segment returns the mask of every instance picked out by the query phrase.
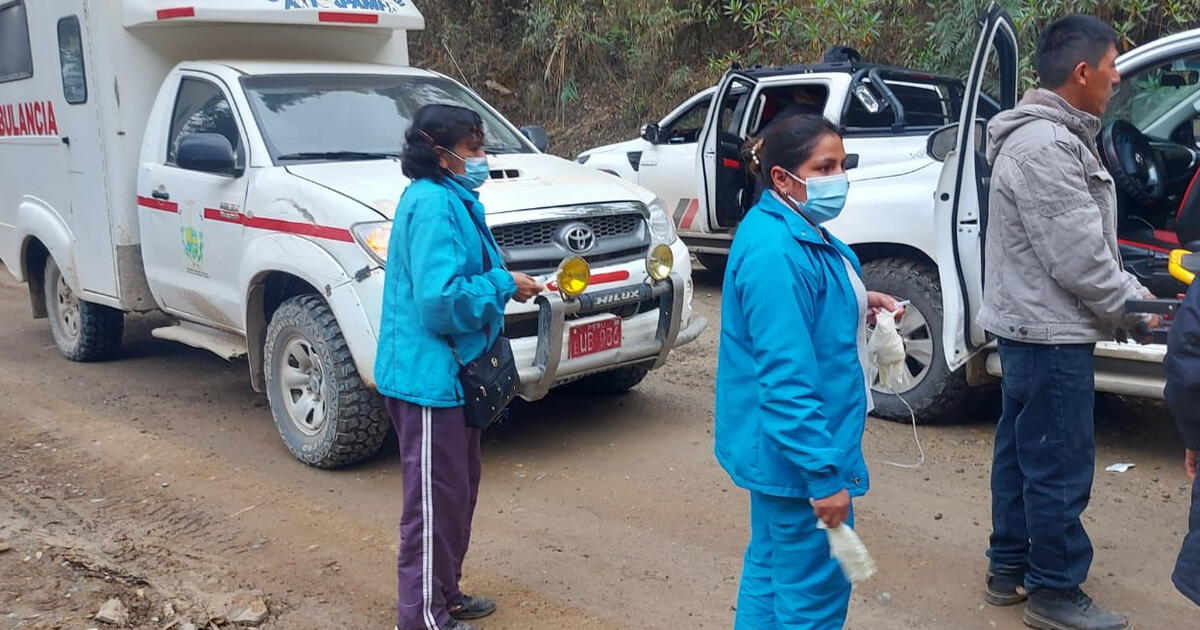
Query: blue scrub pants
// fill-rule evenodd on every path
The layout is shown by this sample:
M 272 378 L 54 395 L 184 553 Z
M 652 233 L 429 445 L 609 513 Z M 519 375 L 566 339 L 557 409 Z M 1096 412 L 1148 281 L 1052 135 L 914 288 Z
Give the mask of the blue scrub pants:
M 831 556 L 826 533 L 817 528 L 817 519 L 808 500 L 750 492 L 751 537 L 745 556 L 735 621 L 735 630 L 837 630 L 843 627 L 847 614 L 852 587 L 838 564 Z

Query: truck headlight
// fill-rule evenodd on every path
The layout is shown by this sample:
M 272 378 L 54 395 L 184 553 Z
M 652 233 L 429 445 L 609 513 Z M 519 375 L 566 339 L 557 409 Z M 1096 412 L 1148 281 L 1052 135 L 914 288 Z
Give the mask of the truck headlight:
M 657 198 L 649 204 L 649 211 L 650 215 L 649 222 L 650 231 L 655 240 L 669 245 L 673 244 L 678 239 L 675 226 L 661 199 Z
M 389 245 L 392 227 L 392 221 L 390 221 L 357 224 L 351 228 L 351 232 L 356 241 L 367 253 L 372 259 L 382 266 L 386 266 Z

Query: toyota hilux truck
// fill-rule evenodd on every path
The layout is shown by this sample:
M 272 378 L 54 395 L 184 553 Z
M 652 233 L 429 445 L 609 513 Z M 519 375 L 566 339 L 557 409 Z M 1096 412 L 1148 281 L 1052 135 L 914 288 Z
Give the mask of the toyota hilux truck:
M 169 318 L 152 336 L 202 348 L 229 360 L 246 358 L 253 390 L 265 393 L 285 446 L 305 464 L 328 468 L 353 464 L 376 453 L 390 426 L 373 378 L 390 221 L 407 181 L 399 168 L 404 134 L 417 108 L 430 103 L 456 104 L 480 112 L 492 174 L 480 192 L 508 268 L 540 278 L 548 289 L 529 304 L 511 304 L 505 318 L 521 378 L 520 396 L 532 402 L 568 381 L 601 394 L 626 391 L 704 330 L 706 321 L 693 315 L 690 258 L 660 200 L 643 188 L 543 153 L 549 140 L 539 127 L 516 128 L 471 90 L 446 76 L 408 66 L 408 32 L 424 27 L 423 17 L 409 0 L 0 0 L 0 259 L 17 280 L 27 283 L 34 317 L 47 318 L 58 349 L 72 361 L 101 361 L 118 355 L 126 314 L 160 312 Z

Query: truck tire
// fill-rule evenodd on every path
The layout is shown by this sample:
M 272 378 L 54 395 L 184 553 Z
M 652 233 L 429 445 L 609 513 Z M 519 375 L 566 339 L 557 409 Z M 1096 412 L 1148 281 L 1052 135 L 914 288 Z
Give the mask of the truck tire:
M 327 303 L 317 295 L 309 294 L 291 298 L 283 303 L 273 315 L 265 338 L 264 357 L 268 399 L 275 424 L 286 446 L 297 459 L 311 466 L 328 469 L 350 465 L 368 459 L 377 453 L 388 433 L 390 419 L 380 396 L 365 386 L 358 372 L 337 321 Z
M 889 258 L 872 261 L 863 266 L 865 284 L 871 290 L 886 293 L 911 302 L 901 323 L 901 331 L 908 352 L 907 367 L 916 380 L 912 389 L 895 395 L 874 387 L 875 416 L 899 422 L 911 422 L 910 405 L 915 413 L 917 423 L 951 422 L 956 413 L 963 410 L 971 396 L 971 389 L 967 382 L 964 370 L 951 371 L 945 361 L 942 337 L 942 299 L 937 270 L 930 265 L 906 259 Z
M 90 362 L 101 361 L 111 358 L 121 346 L 124 326 L 124 314 L 119 310 L 81 300 L 67 282 L 53 258 L 47 258 L 44 270 L 44 293 L 52 335 L 61 353 L 70 360 L 78 362 Z
M 631 390 L 643 381 L 651 370 L 649 362 L 623 367 L 585 377 L 573 384 L 573 388 L 581 392 L 592 395 L 611 396 L 623 394 Z
M 706 253 L 697 253 L 696 256 L 700 263 L 708 270 L 714 273 L 723 274 L 725 270 L 728 260 L 727 255 Z

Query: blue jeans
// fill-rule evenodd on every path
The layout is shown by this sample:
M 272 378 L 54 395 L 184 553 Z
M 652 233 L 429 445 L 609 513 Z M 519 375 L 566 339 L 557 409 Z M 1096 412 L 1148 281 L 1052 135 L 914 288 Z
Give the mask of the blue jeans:
M 745 556 L 736 612 L 734 630 L 838 630 L 842 628 L 847 615 L 851 593 L 851 584 L 830 554 L 827 533 L 817 528 L 817 520 L 809 500 L 774 496 L 752 491 L 750 495 L 751 538 Z
M 1000 339 L 999 350 L 1003 371 L 1003 413 L 997 427 L 991 483 L 993 527 L 988 554 L 992 572 L 1024 572 L 1027 589 L 1074 589 L 1086 580 L 1093 555 L 1092 544 L 1079 518 L 1089 503 L 1094 474 L 1094 344 L 1036 345 Z

